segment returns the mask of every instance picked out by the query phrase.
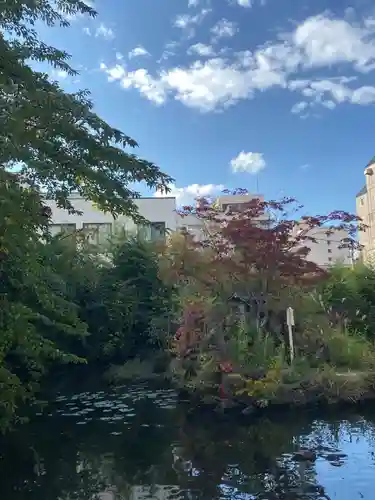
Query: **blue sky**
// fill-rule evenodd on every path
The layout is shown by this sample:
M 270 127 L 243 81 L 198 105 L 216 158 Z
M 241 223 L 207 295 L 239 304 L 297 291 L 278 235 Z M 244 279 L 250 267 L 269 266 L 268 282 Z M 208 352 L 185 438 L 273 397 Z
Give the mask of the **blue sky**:
M 322 213 L 337 209 L 355 211 L 355 194 L 363 186 L 365 165 L 375 153 L 374 112 L 375 94 L 375 6 L 371 0 L 335 0 L 104 0 L 89 3 L 99 12 L 95 20 L 79 16 L 71 20 L 71 28 L 41 29 L 44 40 L 72 53 L 72 65 L 81 72 L 76 79 L 55 72 L 51 74 L 68 90 L 87 88 L 91 91 L 96 111 L 111 124 L 137 140 L 140 146 L 138 154 L 156 163 L 177 180 L 172 192 L 184 203 L 197 194 L 215 194 L 224 186 L 229 188 L 244 187 L 254 192 L 259 181 L 259 191 L 269 199 L 286 195 L 297 198 L 309 212 Z

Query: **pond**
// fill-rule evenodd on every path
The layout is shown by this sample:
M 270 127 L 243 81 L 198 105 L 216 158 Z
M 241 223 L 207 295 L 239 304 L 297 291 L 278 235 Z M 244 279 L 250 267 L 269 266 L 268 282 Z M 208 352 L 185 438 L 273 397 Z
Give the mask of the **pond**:
M 236 499 L 240 500 L 283 499 L 287 500 L 328 498 L 342 500 L 375 499 L 375 414 L 352 411 L 341 414 L 336 411 L 324 416 L 301 411 L 264 418 L 240 424 L 211 416 L 196 418 L 177 402 L 176 394 L 171 390 L 157 389 L 141 384 L 129 387 L 119 387 L 111 391 L 87 392 L 60 396 L 46 411 L 1 444 L 0 477 L 3 500 L 105 500 Z M 302 449 L 308 449 L 316 455 L 312 461 L 298 461 L 295 453 Z

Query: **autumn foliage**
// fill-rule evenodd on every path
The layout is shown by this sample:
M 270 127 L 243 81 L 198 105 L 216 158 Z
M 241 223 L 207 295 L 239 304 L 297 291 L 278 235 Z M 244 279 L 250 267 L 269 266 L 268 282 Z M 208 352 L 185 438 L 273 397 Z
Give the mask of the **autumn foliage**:
M 240 297 L 247 310 L 245 318 L 250 328 L 255 328 L 260 335 L 269 334 L 282 343 L 286 307 L 291 306 L 299 308 L 305 291 L 314 290 L 327 276 L 327 271 L 309 260 L 310 245 L 319 241 L 323 234 L 332 235 L 338 230 L 345 230 L 348 236 L 341 244 L 353 252 L 358 246 L 355 239 L 356 232 L 362 225 L 358 217 L 347 212 L 337 211 L 322 215 L 296 217 L 303 209 L 293 198 L 284 198 L 278 201 L 266 201 L 254 198 L 224 211 L 214 203 L 206 199 L 197 200 L 196 206 L 185 206 L 178 212 L 182 216 L 194 216 L 201 222 L 203 236 L 198 239 L 187 233 L 174 237 L 164 256 L 168 263 L 163 268 L 180 288 L 182 308 L 181 324 L 175 338 L 175 353 L 181 360 L 193 355 L 196 360 L 198 351 L 214 361 L 215 370 L 223 376 L 239 369 L 230 354 L 231 333 L 233 324 L 239 324 L 239 315 L 232 317 L 231 296 Z M 240 189 L 226 194 L 246 194 L 245 190 Z
M 357 216 L 341 211 L 334 211 L 327 215 L 303 216 L 299 219 L 289 217 L 302 209 L 293 198 L 284 198 L 279 201 L 264 201 L 254 198 L 249 201 L 241 204 L 241 210 L 227 210 L 224 215 L 221 209 L 207 200 L 201 199 L 196 207 L 186 206 L 179 211 L 180 215 L 194 215 L 201 220 L 206 230 L 205 238 L 195 243 L 196 248 L 209 248 L 215 257 L 213 263 L 218 261 L 229 270 L 233 279 L 237 281 L 262 277 L 264 292 L 266 292 L 271 281 L 277 280 L 278 285 L 287 284 L 308 284 L 324 276 L 325 272 L 314 263 L 308 260 L 309 244 L 317 242 L 317 236 L 313 234 L 315 230 L 323 230 L 329 235 L 338 230 L 345 230 L 348 234 L 347 240 L 342 242 L 342 246 L 354 249 L 358 246 L 355 237 L 360 221 Z M 240 189 L 227 194 L 246 194 L 245 190 Z

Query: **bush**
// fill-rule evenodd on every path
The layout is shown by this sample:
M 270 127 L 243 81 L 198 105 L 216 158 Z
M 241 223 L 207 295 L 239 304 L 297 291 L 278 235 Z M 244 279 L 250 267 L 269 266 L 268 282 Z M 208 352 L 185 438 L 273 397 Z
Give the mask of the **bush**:
M 363 333 L 374 341 L 375 321 L 375 268 L 371 266 L 366 266 L 362 264 L 358 264 L 352 269 L 341 266 L 334 266 L 330 271 L 329 278 L 324 283 L 321 288 L 322 299 L 326 309 L 336 314 L 336 317 L 341 317 L 347 325 L 350 331 L 359 331 Z
M 338 328 L 325 331 L 325 342 L 328 352 L 329 362 L 338 369 L 362 370 L 365 371 L 372 370 L 375 365 L 375 354 L 373 344 L 366 339 L 364 335 L 354 332 L 342 331 Z

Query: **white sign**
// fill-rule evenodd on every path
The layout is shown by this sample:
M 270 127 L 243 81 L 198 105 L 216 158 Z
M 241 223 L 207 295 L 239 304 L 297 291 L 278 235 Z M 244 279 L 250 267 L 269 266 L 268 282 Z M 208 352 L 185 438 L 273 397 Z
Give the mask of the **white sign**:
M 286 313 L 286 317 L 287 325 L 290 326 L 294 326 L 295 324 L 294 315 L 294 311 L 292 307 L 288 307 Z
M 295 324 L 294 315 L 294 311 L 292 307 L 288 307 L 286 311 L 286 317 L 288 329 L 288 335 L 290 354 L 290 362 L 292 363 L 294 359 L 294 350 L 293 331 L 293 327 Z

